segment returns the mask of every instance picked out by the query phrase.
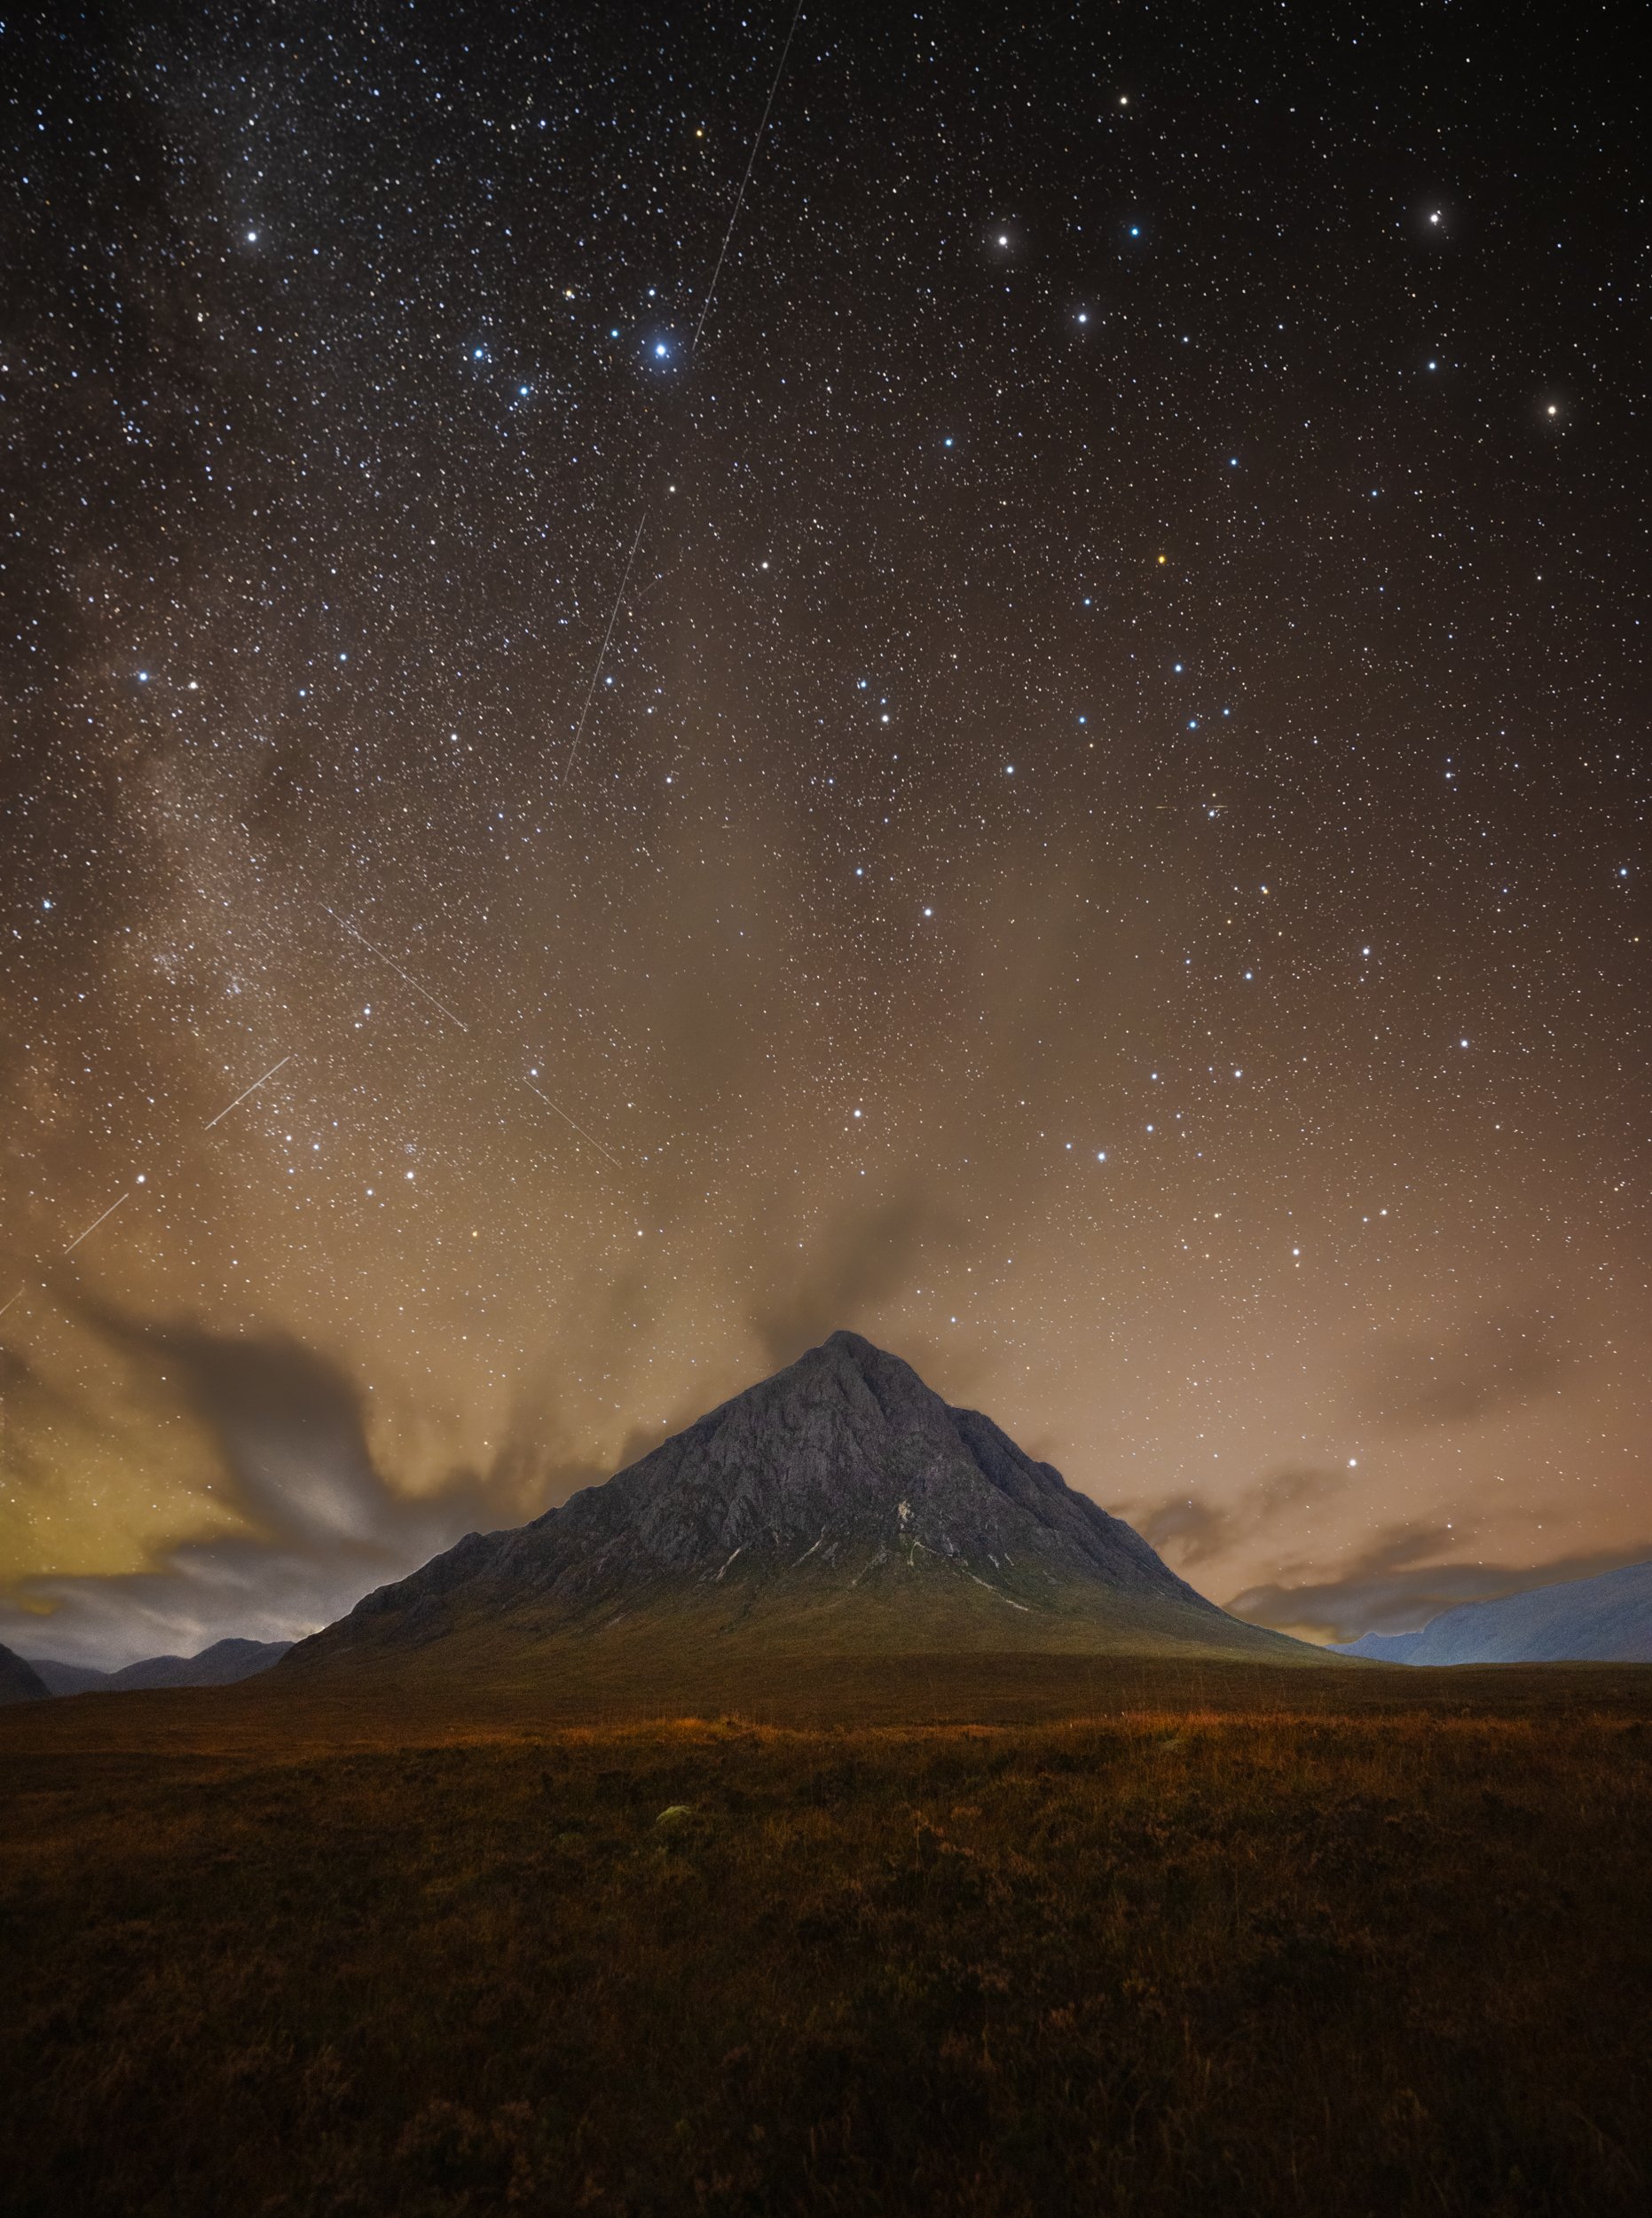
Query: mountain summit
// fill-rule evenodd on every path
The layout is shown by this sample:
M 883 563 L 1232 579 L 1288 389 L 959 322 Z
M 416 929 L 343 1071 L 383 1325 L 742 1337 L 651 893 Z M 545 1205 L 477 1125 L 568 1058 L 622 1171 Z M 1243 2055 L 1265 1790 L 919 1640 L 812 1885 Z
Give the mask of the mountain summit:
M 368 1595 L 348 1616 L 294 1650 L 283 1673 L 358 1651 L 421 1648 L 465 1636 L 538 1642 L 573 1634 L 630 1641 L 690 1630 L 705 1640 L 832 1650 L 1050 1648 L 1313 1656 L 1298 1643 L 1232 1619 L 1179 1579 L 1137 1534 L 1022 1451 L 985 1415 L 948 1405 L 905 1363 L 850 1332 L 838 1332 L 781 1372 L 728 1401 L 625 1469 L 521 1529 L 467 1538 L 406 1579 Z

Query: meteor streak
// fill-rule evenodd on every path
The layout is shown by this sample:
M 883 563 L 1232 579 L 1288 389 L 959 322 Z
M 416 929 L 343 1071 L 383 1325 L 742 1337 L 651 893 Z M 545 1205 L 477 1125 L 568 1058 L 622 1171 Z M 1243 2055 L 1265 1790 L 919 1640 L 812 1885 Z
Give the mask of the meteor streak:
M 567 1122 L 575 1132 L 587 1140 L 592 1146 L 617 1168 L 621 1168 L 618 1160 L 599 1142 L 581 1127 L 563 1110 L 529 1080 L 524 1078 L 522 1082 L 542 1101 Z
M 397 964 L 388 954 L 366 939 L 351 921 L 323 904 L 323 908 L 365 947 L 387 963 L 393 971 L 464 1032 L 468 1033 L 469 1027 L 450 1009 Z
M 294 1058 L 289 1053 L 246 1089 L 208 1122 L 203 1129 L 209 1130 L 232 1110 Z
M 732 237 L 740 215 L 802 12 L 802 0 L 798 0 L 724 234 L 687 352 L 690 364 L 696 355 L 712 304 Z M 649 515 L 649 504 L 645 499 L 598 656 L 594 665 L 575 734 L 563 761 L 560 780 L 566 784 L 575 766 L 618 620 L 625 602 L 635 559 Z
M 726 256 L 752 175 L 757 156 L 780 83 L 798 23 L 802 12 L 802 0 L 798 0 L 789 28 L 758 130 L 753 139 L 747 165 L 739 188 L 689 348 L 690 358 L 696 350 L 715 293 Z
M 578 752 L 599 680 L 625 597 L 648 516 L 646 503 L 638 522 L 600 651 L 594 668 L 576 732 L 564 762 L 562 775 L 564 783 L 571 774 Z
M 60 1252 L 67 1256 L 105 1222 L 130 1196 L 131 1189 L 128 1189 L 90 1225 Z

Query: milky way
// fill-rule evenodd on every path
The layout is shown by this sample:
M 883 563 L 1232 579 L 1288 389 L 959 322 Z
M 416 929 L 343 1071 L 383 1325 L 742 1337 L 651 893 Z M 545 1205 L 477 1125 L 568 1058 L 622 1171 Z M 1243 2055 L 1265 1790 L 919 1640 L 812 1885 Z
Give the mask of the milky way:
M 1644 707 L 1636 578 L 1642 378 L 1628 69 L 1595 28 L 1530 12 L 1176 10 L 1163 21 L 806 8 L 750 11 L 429 6 L 209 11 L 8 26 L 5 535 L 4 1438 L 0 1635 L 35 1651 L 106 1655 L 309 1626 L 463 1529 L 533 1514 L 839 1325 L 864 1330 L 1146 1530 L 1204 1592 L 1318 1637 L 1416 1622 L 1444 1602 L 1648 1552 Z

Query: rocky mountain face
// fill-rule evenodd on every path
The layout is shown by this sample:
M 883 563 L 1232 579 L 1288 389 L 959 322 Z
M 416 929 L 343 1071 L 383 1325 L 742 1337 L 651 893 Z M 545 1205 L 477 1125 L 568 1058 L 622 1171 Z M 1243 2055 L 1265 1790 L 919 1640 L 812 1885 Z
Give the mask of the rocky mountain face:
M 115 1692 L 168 1687 L 206 1687 L 232 1684 L 272 1666 L 293 1645 L 285 1641 L 266 1642 L 232 1637 L 218 1640 L 192 1657 L 168 1655 L 142 1660 L 111 1671 L 48 1658 L 29 1659 L 51 1695 L 58 1695 L 95 1691 Z
M 1232 1620 L 1175 1576 L 1141 1537 L 1025 1453 L 986 1416 L 947 1404 L 903 1362 L 851 1333 L 838 1333 L 777 1374 L 735 1397 L 612 1478 L 519 1530 L 469 1537 L 406 1579 L 368 1596 L 347 1618 L 295 1649 L 289 1670 L 355 1648 L 427 1643 L 482 1621 L 518 1620 L 539 1631 L 608 1630 L 695 1607 L 724 1630 L 763 1628 L 772 1639 L 808 1639 L 810 1625 L 856 1626 L 857 1640 L 901 1641 L 902 1615 L 922 1608 L 931 1628 L 969 1618 L 977 1645 L 1001 1626 L 1005 1647 L 1037 1640 L 1039 1626 L 1083 1622 L 1124 1646 L 1138 1632 L 1210 1649 L 1298 1650 L 1300 1645 Z
M 1465 1604 L 1438 1615 L 1420 1631 L 1396 1635 L 1373 1634 L 1341 1648 L 1339 1653 L 1415 1665 L 1556 1661 L 1652 1662 L 1652 1561 L 1581 1579 L 1537 1588 L 1494 1601 Z
M 48 1698 L 49 1690 L 31 1664 L 8 1648 L 0 1644 L 0 1706 Z

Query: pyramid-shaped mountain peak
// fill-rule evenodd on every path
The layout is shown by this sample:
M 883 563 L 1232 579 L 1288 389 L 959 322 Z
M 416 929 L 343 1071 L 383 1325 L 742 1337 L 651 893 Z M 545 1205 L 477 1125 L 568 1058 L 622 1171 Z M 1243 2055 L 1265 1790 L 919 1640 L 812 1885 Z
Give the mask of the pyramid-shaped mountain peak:
M 842 1330 L 775 1373 L 727 1401 L 610 1479 L 517 1530 L 470 1537 L 407 1579 L 367 1597 L 349 1617 L 294 1652 L 294 1668 L 350 1649 L 429 1643 L 468 1628 L 515 1626 L 536 1640 L 619 1631 L 634 1639 L 669 1621 L 701 1620 L 707 1632 L 839 1646 L 1053 1645 L 1071 1647 L 1296 1648 L 1230 1618 L 1179 1579 L 1135 1531 L 1025 1452 L 986 1415 L 947 1404 L 901 1358 Z
M 661 1569 L 721 1570 L 732 1551 L 798 1544 L 822 1552 L 830 1563 L 847 1555 L 929 1553 L 942 1560 L 987 1559 L 994 1568 L 1018 1550 L 1041 1560 L 1068 1557 L 1121 1585 L 1190 1594 L 1130 1529 L 1068 1487 L 1051 1466 L 1033 1462 L 987 1417 L 947 1404 L 908 1364 L 856 1334 L 840 1331 L 785 1368 L 721 1405 L 608 1483 L 538 1521 L 530 1532 L 562 1532 L 573 1522 L 637 1536 Z

